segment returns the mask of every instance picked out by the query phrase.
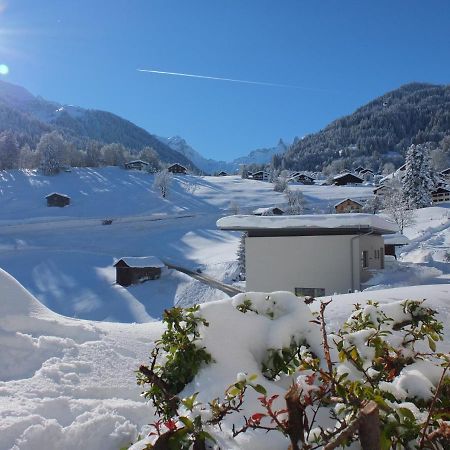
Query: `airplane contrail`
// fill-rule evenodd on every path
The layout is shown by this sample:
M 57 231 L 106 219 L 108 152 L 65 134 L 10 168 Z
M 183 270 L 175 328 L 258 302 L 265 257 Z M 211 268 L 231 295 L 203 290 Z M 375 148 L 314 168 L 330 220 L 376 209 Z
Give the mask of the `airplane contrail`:
M 213 80 L 224 81 L 238 83 L 276 87 L 288 88 L 310 90 L 317 90 L 321 91 L 325 89 L 304 87 L 293 85 L 284 84 L 259 81 L 246 80 L 229 78 L 208 76 L 195 74 L 191 74 L 175 72 L 162 71 L 149 69 L 137 69 L 137 71 L 142 72 L 173 76 L 195 78 Z

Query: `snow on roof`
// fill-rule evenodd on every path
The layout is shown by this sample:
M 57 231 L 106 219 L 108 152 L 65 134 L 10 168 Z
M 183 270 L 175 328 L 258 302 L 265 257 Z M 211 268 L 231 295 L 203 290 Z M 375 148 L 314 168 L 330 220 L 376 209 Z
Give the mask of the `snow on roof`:
M 347 201 L 348 201 L 358 204 L 359 206 L 363 206 L 362 203 L 361 203 L 356 200 L 349 198 L 347 198 L 340 201 L 334 205 L 335 207 Z
M 149 165 L 149 163 L 145 161 L 141 160 L 132 160 L 134 161 L 130 161 L 126 163 L 127 165 L 130 164 L 139 164 L 137 163 L 142 164 Z
M 333 180 L 336 180 L 346 176 L 351 176 L 362 180 L 362 178 L 350 172 L 346 172 L 339 174 L 333 177 Z
M 263 214 L 267 212 L 273 211 L 273 210 L 277 209 L 281 211 L 281 209 L 277 207 L 261 207 L 256 209 L 251 213 L 256 214 Z
M 161 268 L 165 267 L 164 263 L 158 258 L 154 256 L 148 256 L 146 257 L 123 257 L 119 259 L 115 262 L 114 266 L 121 261 L 122 261 L 130 267 L 139 268 L 152 267 Z
M 71 198 L 67 195 L 55 192 L 53 192 L 49 194 L 44 198 L 48 198 L 52 196 L 62 196 L 60 197 Z
M 298 230 L 303 230 L 316 231 L 326 229 L 354 229 L 372 231 L 382 234 L 387 234 L 394 233 L 398 231 L 397 225 L 382 218 L 382 217 L 372 214 L 348 213 L 350 214 L 330 214 L 308 215 L 272 216 L 238 215 L 224 217 L 218 220 L 216 224 L 218 228 L 226 230 L 262 230 L 266 229 L 277 230 L 283 229 Z
M 410 243 L 410 241 L 407 237 L 400 233 L 394 233 L 396 234 L 384 235 L 383 234 L 384 242 L 385 244 L 392 245 L 406 245 Z

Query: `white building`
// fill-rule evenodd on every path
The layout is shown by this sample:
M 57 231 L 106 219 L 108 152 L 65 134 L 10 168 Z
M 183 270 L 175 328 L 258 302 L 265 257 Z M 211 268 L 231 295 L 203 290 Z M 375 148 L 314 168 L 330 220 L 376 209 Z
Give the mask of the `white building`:
M 398 226 L 375 215 L 358 213 L 341 215 L 265 216 L 230 216 L 219 219 L 217 225 L 220 229 L 247 232 L 248 236 L 245 242 L 246 280 L 246 290 L 268 292 L 282 290 L 289 291 L 302 296 L 318 296 L 359 290 L 362 284 L 370 278 L 374 270 L 384 269 L 384 241 L 382 235 L 398 232 Z

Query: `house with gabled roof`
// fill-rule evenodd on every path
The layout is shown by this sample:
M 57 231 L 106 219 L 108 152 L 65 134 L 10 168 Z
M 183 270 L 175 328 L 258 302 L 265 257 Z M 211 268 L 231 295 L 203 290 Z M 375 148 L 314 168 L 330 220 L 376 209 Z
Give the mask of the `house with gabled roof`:
M 124 164 L 125 169 L 132 170 L 138 170 L 143 171 L 148 169 L 149 163 L 145 161 L 141 160 L 135 160 L 127 162 L 125 165 Z
M 154 256 L 147 256 L 145 257 L 123 257 L 116 261 L 114 265 L 116 269 L 116 283 L 123 286 L 128 286 L 132 284 L 137 284 L 148 280 L 152 280 L 160 278 L 162 269 L 165 266 L 163 262 Z
M 263 208 L 258 208 L 253 211 L 252 214 L 255 215 L 259 216 L 266 215 L 283 215 L 284 211 L 281 209 L 277 207 L 261 207 Z
M 355 174 L 349 172 L 345 172 L 347 173 L 340 174 L 333 177 L 333 184 L 339 186 L 351 184 L 359 184 L 363 183 L 364 180 L 360 177 L 355 175 Z
M 304 173 L 298 172 L 293 174 L 286 180 L 289 182 L 293 182 L 300 183 L 306 185 L 310 185 L 314 184 L 315 179 L 312 177 Z
M 187 174 L 187 168 L 178 163 L 175 163 L 166 168 L 168 171 L 175 174 Z
M 398 232 L 398 226 L 374 214 L 325 214 L 321 215 L 275 216 L 260 216 L 240 215 L 221 218 L 216 222 L 219 229 L 246 232 L 245 245 L 246 291 L 272 292 L 282 290 L 290 291 L 300 296 L 321 296 L 336 293 L 345 293 L 361 289 L 361 285 L 370 279 L 374 272 L 384 268 L 384 244 L 383 235 Z
M 348 198 L 347 198 L 343 200 L 334 205 L 335 211 L 337 213 L 352 213 L 361 212 L 363 209 L 363 204 L 355 200 Z
M 50 194 L 49 194 L 45 197 L 47 201 L 47 206 L 50 207 L 64 207 L 70 205 L 71 200 L 69 196 L 61 193 L 54 192 Z

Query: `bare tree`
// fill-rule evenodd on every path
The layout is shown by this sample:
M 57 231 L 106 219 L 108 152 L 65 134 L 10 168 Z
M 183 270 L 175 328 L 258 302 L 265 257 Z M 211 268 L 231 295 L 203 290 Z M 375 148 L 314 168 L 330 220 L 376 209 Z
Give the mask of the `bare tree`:
M 303 214 L 306 202 L 302 193 L 300 190 L 291 190 L 287 188 L 284 192 L 287 200 L 288 206 L 285 210 L 285 214 L 290 215 L 296 215 Z
M 153 184 L 154 188 L 159 189 L 162 197 L 166 198 L 169 192 L 170 188 L 173 178 L 172 174 L 166 169 L 165 169 L 161 171 L 160 171 L 155 174 L 154 182 Z
M 404 228 L 411 225 L 415 224 L 414 214 L 414 210 L 408 208 L 407 202 L 404 198 L 402 192 L 399 190 L 393 189 L 389 194 L 384 197 L 383 204 L 384 208 L 384 212 L 391 220 L 397 224 L 399 228 L 401 233 L 403 233 Z

